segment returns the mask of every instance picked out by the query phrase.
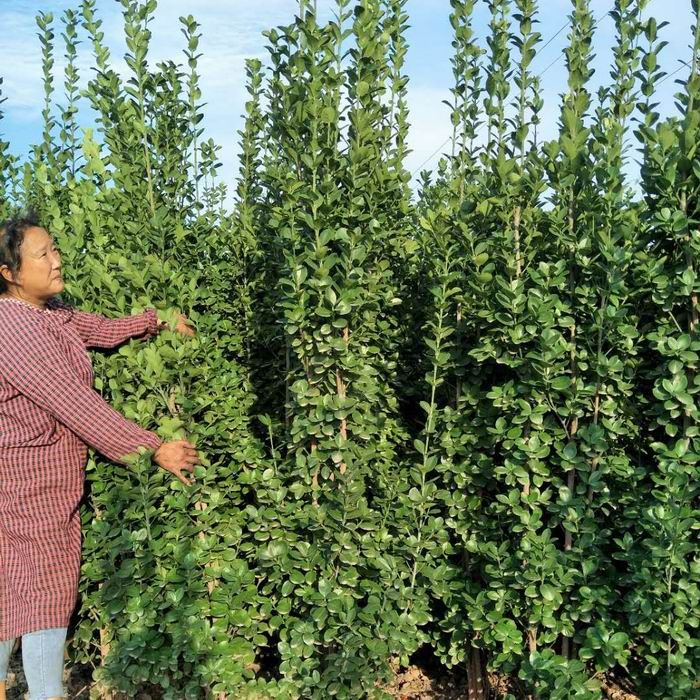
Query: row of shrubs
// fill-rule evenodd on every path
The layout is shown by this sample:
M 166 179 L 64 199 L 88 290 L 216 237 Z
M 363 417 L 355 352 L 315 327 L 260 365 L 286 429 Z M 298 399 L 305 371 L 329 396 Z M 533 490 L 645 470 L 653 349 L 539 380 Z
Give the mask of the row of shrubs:
M 81 600 L 70 647 L 75 661 L 93 664 L 102 693 L 159 687 L 164 698 L 377 698 L 393 667 L 429 650 L 444 666 L 467 670 L 470 698 L 487 698 L 486 666 L 512 677 L 512 696 L 600 699 L 604 673 L 628 677 L 642 698 L 700 698 L 698 514 L 698 219 L 699 33 L 695 27 L 689 76 L 680 89 L 677 117 L 661 120 L 654 97 L 663 73 L 661 28 L 644 14 L 648 0 L 616 0 L 612 14 L 617 34 L 610 81 L 593 96 L 590 86 L 596 24 L 588 0 L 572 0 L 559 137 L 540 141 L 541 84 L 531 65 L 541 42 L 537 0 L 488 0 L 489 36 L 477 36 L 477 0 L 451 0 L 454 85 L 449 102 L 454 134 L 435 172 L 422 172 L 416 192 L 405 166 L 409 145 L 406 0 L 337 0 L 334 18 L 323 22 L 307 0 L 291 23 L 265 33 L 269 60 L 247 62 L 248 93 L 235 193 L 228 193 L 219 176 L 219 147 L 202 133 L 198 22 L 182 17 L 186 60 L 149 63 L 150 30 L 157 1 L 121 0 L 129 76 L 118 73 L 93 0 L 61 17 L 67 64 L 60 96 L 54 66 L 56 22 L 51 14 L 38 15 L 46 94 L 43 140 L 22 160 L 0 140 L 0 216 L 30 203 L 39 210 L 62 251 L 70 301 L 112 317 L 155 305 L 165 313 L 181 310 L 197 324 L 198 336 L 184 341 L 166 332 L 148 345 L 135 342 L 95 359 L 98 390 L 124 415 L 168 438 L 187 435 L 206 458 L 191 490 L 153 469 L 145 456 L 126 469 L 93 455 L 88 465 Z M 641 195 L 625 176 L 634 137 L 642 154 Z M 82 90 L 79 43 L 93 52 L 93 68 Z

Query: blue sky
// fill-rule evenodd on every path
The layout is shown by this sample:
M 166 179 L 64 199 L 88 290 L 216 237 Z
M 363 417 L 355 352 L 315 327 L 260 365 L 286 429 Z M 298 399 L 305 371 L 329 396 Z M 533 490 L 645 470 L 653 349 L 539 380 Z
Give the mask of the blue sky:
M 237 165 L 237 135 L 246 98 L 243 67 L 245 57 L 266 57 L 263 29 L 290 22 L 298 6 L 298 0 L 188 0 L 160 0 L 153 31 L 153 61 L 180 57 L 183 39 L 177 17 L 192 13 L 202 25 L 201 64 L 203 97 L 206 102 L 204 126 L 207 134 L 222 146 L 222 175 L 229 185 L 234 182 Z M 449 98 L 451 39 L 448 0 L 409 0 L 407 7 L 411 20 L 407 66 L 412 124 L 408 165 L 410 171 L 435 165 L 441 144 L 450 136 L 449 112 L 441 100 Z M 79 0 L 0 0 L 0 74 L 4 78 L 5 114 L 0 129 L 16 154 L 24 154 L 30 144 L 40 140 L 42 126 L 40 113 L 43 94 L 39 46 L 34 18 L 37 10 L 52 11 L 58 19 L 63 9 L 79 6 Z M 670 23 L 663 35 L 669 43 L 661 62 L 669 74 L 690 57 L 692 19 L 691 0 L 651 0 L 649 13 Z M 613 7 L 613 0 L 592 0 L 592 9 L 599 21 L 595 44 L 595 86 L 607 81 L 614 27 L 607 13 Z M 555 136 L 559 99 L 567 84 L 563 58 L 545 71 L 541 84 L 545 103 L 542 134 L 547 139 Z M 114 0 L 98 0 L 97 7 L 113 57 L 126 72 L 121 58 L 125 50 L 120 25 L 120 5 Z M 570 12 L 571 0 L 540 0 L 540 31 L 545 42 L 562 29 Z M 565 30 L 535 58 L 534 69 L 540 73 L 560 55 L 567 39 Z M 662 113 L 673 114 L 673 95 L 679 88 L 671 78 L 662 85 L 659 95 Z M 91 60 L 88 44 L 81 45 L 82 74 L 87 77 Z M 478 12 L 481 42 L 485 44 L 486 7 L 484 2 Z M 334 4 L 332 0 L 318 0 L 320 14 L 328 16 Z M 55 66 L 61 70 L 63 51 L 58 47 Z M 684 77 L 685 68 L 675 78 Z M 59 22 L 55 34 L 60 35 Z

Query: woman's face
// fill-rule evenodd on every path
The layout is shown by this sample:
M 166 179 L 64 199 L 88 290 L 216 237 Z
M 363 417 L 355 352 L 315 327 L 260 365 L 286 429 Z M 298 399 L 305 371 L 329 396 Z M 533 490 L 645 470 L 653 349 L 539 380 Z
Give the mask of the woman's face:
M 16 290 L 17 294 L 23 298 L 39 301 L 45 301 L 64 290 L 64 284 L 61 274 L 61 257 L 50 235 L 43 227 L 33 227 L 26 230 L 20 249 L 21 263 L 16 277 L 13 281 L 10 271 L 6 269 L 2 270 L 3 277 L 10 283 L 10 290 Z

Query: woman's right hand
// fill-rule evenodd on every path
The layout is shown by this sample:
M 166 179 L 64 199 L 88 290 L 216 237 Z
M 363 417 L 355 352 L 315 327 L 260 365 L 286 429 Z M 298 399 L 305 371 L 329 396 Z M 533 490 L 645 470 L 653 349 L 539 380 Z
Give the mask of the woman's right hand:
M 195 446 L 187 440 L 177 440 L 169 442 L 163 443 L 155 452 L 152 459 L 162 468 L 170 472 L 186 485 L 191 485 L 191 482 L 182 472 L 186 470 L 192 473 L 195 465 L 199 463 L 199 457 Z

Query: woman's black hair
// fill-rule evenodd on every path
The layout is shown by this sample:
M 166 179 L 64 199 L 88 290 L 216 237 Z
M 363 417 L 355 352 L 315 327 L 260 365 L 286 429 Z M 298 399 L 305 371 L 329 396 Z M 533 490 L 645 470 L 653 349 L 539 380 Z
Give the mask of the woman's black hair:
M 17 276 L 21 263 L 21 255 L 20 250 L 25 234 L 28 229 L 41 226 L 36 214 L 30 210 L 15 218 L 8 219 L 0 224 L 0 267 L 7 266 L 13 278 Z M 5 293 L 8 289 L 8 282 L 0 274 L 0 293 Z

